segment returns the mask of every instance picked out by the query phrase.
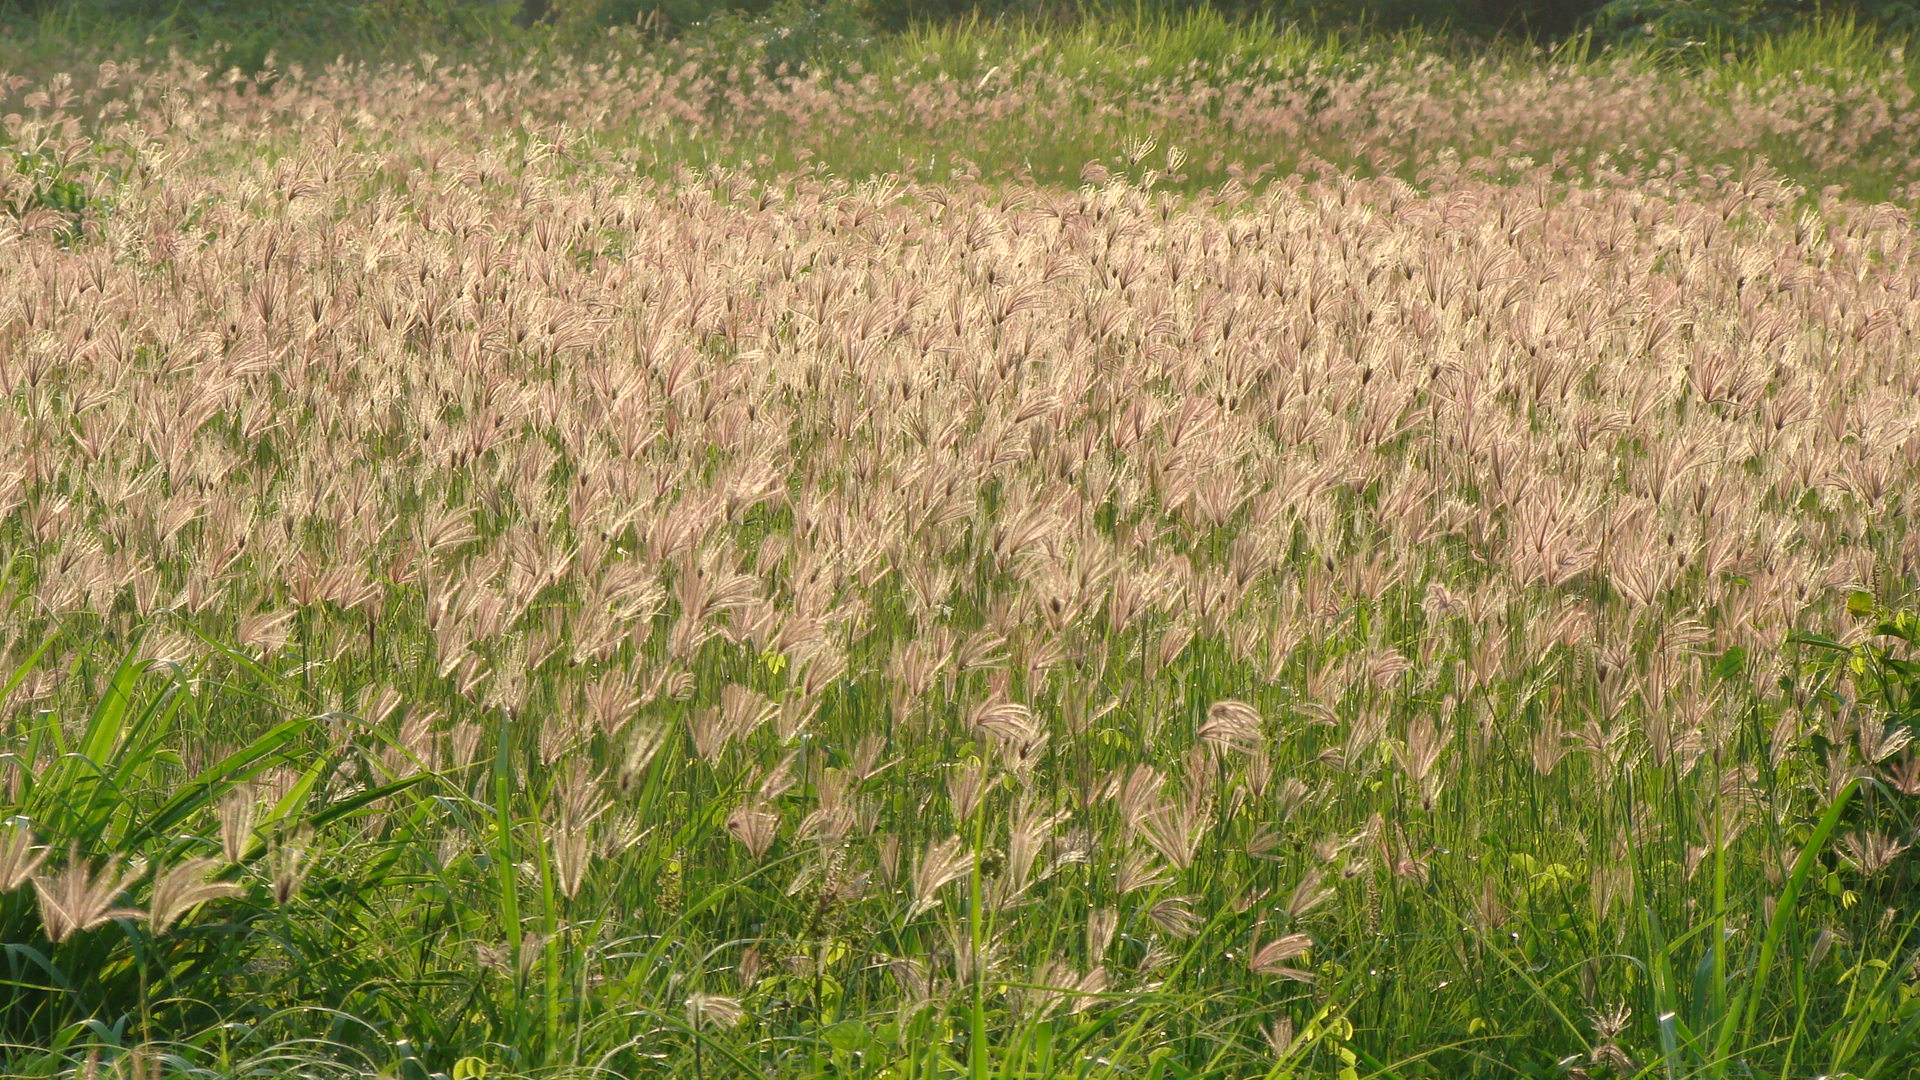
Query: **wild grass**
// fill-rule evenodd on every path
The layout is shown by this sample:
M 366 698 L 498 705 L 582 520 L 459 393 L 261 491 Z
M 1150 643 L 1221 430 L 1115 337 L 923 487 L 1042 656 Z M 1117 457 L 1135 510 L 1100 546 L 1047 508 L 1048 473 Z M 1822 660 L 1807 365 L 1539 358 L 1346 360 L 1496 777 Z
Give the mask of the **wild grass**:
M 1157 173 L 1156 187 L 1192 194 L 1265 173 L 1391 175 L 1418 185 L 1450 161 L 1547 162 L 1561 180 L 1615 172 L 1651 178 L 1679 167 L 1739 175 L 1759 162 L 1812 193 L 1837 184 L 1857 200 L 1906 203 L 1919 171 L 1913 100 L 1920 83 L 1903 37 L 1844 19 L 1825 19 L 1728 48 L 1718 58 L 1611 49 L 1587 32 L 1546 49 L 1514 43 L 1331 34 L 1198 8 L 1176 12 L 1142 6 L 1066 21 L 980 20 L 926 24 L 899 34 L 824 33 L 795 45 L 797 31 L 772 24 L 737 33 L 697 33 L 666 43 L 629 29 L 596 36 L 530 32 L 502 42 L 446 28 L 444 58 L 420 67 L 421 33 L 246 44 L 244 57 L 223 43 L 206 64 L 208 41 L 139 34 L 117 22 L 77 29 L 54 20 L 15 29 L 0 44 L 0 62 L 37 84 L 107 62 L 269 83 L 288 77 L 331 99 L 394 92 L 425 73 L 510 127 L 569 128 L 596 147 L 636 154 L 664 179 L 675 167 L 721 165 L 767 179 L 808 164 L 854 180 L 898 173 L 945 177 L 958 174 L 1075 186 L 1088 162 L 1112 167 L 1117 149 L 1149 139 L 1183 149 L 1184 167 Z M 587 97 L 529 92 L 564 72 Z
M 1740 172 L 1761 161 L 1811 192 L 1836 183 L 1862 201 L 1903 200 L 1916 175 L 1912 104 L 1917 81 L 1902 38 L 1836 19 L 1754 42 L 1709 64 L 1597 46 L 1587 34 L 1545 50 L 1509 43 L 1471 47 L 1410 34 L 1395 38 L 1338 36 L 1198 9 L 1176 14 L 1141 8 L 1109 17 L 1061 24 L 982 20 L 931 25 L 826 53 L 806 70 L 775 63 L 756 53 L 686 51 L 664 113 L 712 110 L 707 126 L 640 124 L 640 147 L 656 161 L 746 169 L 766 177 L 811 162 L 847 177 L 965 173 L 1074 186 L 1089 161 L 1111 165 L 1116 149 L 1148 138 L 1183 148 L 1184 168 L 1160 171 L 1157 186 L 1194 194 L 1260 171 L 1392 175 L 1417 185 L 1446 159 L 1545 162 L 1564 180 L 1599 172 L 1660 173 L 1676 164 Z M 584 125 L 617 138 L 620 125 Z
M 1714 75 L 1608 64 L 1583 73 L 1396 60 L 1331 79 L 1318 103 L 1284 76 L 1158 77 L 1118 90 L 1036 53 L 988 81 L 925 65 L 784 78 L 627 54 L 498 68 L 440 60 L 227 76 L 176 57 L 8 84 L 0 240 L 0 1073 L 27 1076 L 219 1076 L 1536 1077 L 1904 1076 L 1920 1032 L 1913 934 L 1915 481 L 1920 478 L 1920 257 L 1905 208 L 1803 187 L 1757 155 L 1783 138 L 1824 175 L 1881 167 L 1913 124 L 1902 69 L 1852 87 L 1790 77 L 1688 112 L 1667 105 Z M 1017 176 L 987 136 L 1017 129 L 1058 163 Z M 1314 154 L 1338 138 L 1364 169 Z

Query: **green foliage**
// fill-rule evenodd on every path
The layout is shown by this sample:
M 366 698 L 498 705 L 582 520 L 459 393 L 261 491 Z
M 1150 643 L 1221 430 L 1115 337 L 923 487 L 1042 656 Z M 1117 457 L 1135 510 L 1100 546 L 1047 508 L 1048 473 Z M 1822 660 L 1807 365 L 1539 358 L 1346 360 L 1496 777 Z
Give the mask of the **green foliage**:
M 1903 35 L 1920 27 L 1920 5 L 1911 0 L 1869 0 L 1863 3 L 1818 4 L 1803 0 L 1610 0 L 1593 11 L 1589 22 L 1604 38 L 1622 46 L 1647 49 L 1659 55 L 1698 59 L 1715 59 L 1726 53 L 1740 53 L 1769 48 L 1769 43 L 1810 25 L 1837 29 L 1841 37 L 1855 44 L 1871 46 L 1872 31 Z
M 872 41 L 873 27 L 857 0 L 778 0 L 766 8 L 753 14 L 734 9 L 720 10 L 689 26 L 682 40 L 729 67 L 755 68 L 770 74 L 807 68 L 833 67 L 858 53 Z
M 568 40 L 583 41 L 609 28 L 638 26 L 672 37 L 683 37 L 730 61 L 750 54 L 771 67 L 826 63 L 836 67 L 855 58 L 875 36 L 953 25 L 1105 26 L 1150 18 L 1180 20 L 1200 12 L 1237 22 L 1293 25 L 1315 31 L 1374 34 L 1412 31 L 1468 42 L 1497 38 L 1558 43 L 1589 29 L 1611 44 L 1671 56 L 1706 57 L 1754 48 L 1809 24 L 1840 21 L 1899 36 L 1920 28 L 1920 1 L 1902 0 L 1814 3 L 1809 0 L 1338 0 L 1223 0 L 1197 5 L 1166 0 L 499 0 L 151 0 L 0 0 L 0 19 L 26 20 L 76 36 L 101 36 L 112 28 L 223 44 L 225 65 L 259 71 L 271 53 L 432 43 L 514 40 L 532 44 L 526 33 L 558 31 Z
M 263 2 L 231 0 L 0 0 L 0 19 L 22 19 L 76 42 L 122 33 L 190 43 L 197 52 L 209 52 L 215 69 L 237 68 L 248 74 L 264 70 L 275 53 L 313 53 L 329 59 L 345 51 L 369 51 L 387 46 L 432 43 L 434 47 L 488 41 L 508 33 L 518 0 L 274 0 Z
M 1889 604 L 1863 591 L 1850 595 L 1847 610 L 1857 621 L 1857 633 L 1850 643 L 1807 633 L 1793 639 L 1807 655 L 1799 670 L 1785 685 L 1796 697 L 1816 709 L 1861 714 L 1863 735 L 1858 746 L 1835 745 L 1822 739 L 1823 750 L 1837 769 L 1855 756 L 1876 769 L 1851 824 L 1897 837 L 1911 834 L 1920 821 L 1920 745 L 1920 608 Z M 1920 885 L 1920 861 L 1902 858 L 1890 865 L 1899 872 L 1881 880 L 1890 897 L 1897 897 Z
M 63 167 L 48 154 L 37 150 L 13 151 L 9 148 L 0 148 L 11 175 L 0 171 L 0 212 L 18 219 L 27 219 L 37 211 L 48 211 L 58 217 L 57 228 L 64 244 L 70 245 L 82 239 L 86 217 L 95 204 L 84 178 Z
M 1705 0 L 1701 2 L 1677 2 L 1673 0 L 1612 0 L 1594 14 L 1595 26 L 1619 43 L 1640 45 L 1666 52 L 1725 50 L 1751 37 L 1782 30 L 1785 12 L 1771 0 Z
M 1138 5 L 1101 22 L 1081 22 L 1057 28 L 1029 22 L 996 23 L 977 20 L 925 25 L 886 39 L 866 56 L 866 68 L 882 75 L 905 76 L 912 71 L 938 71 L 970 86 L 990 78 L 1009 82 L 1047 67 L 1073 73 L 1077 83 L 1110 92 L 1190 80 L 1216 86 L 1242 78 L 1265 83 L 1292 78 L 1325 78 L 1356 70 L 1367 49 L 1330 34 L 1319 34 L 1264 18 L 1236 19 L 1207 8 L 1176 15 Z
M 1809 691 L 1843 706 L 1856 699 L 1879 714 L 1885 723 L 1905 733 L 1907 738 L 1920 736 L 1920 636 L 1920 610 L 1885 604 L 1867 592 L 1854 592 L 1848 598 L 1848 613 L 1861 621 L 1866 636 L 1851 645 L 1812 635 L 1799 635 L 1795 641 L 1818 650 L 1806 673 Z M 1855 698 L 1846 697 L 1846 686 L 1853 687 Z
M 281 679 L 236 653 L 214 650 L 231 661 L 192 669 L 140 648 L 102 662 L 106 641 L 55 633 L 0 679 L 0 864 L 0 1044 L 21 1064 L 20 1047 L 45 1047 L 57 1061 L 62 1046 L 138 1043 L 260 1014 L 271 993 L 242 1004 L 232 995 L 242 987 L 264 989 L 260 964 L 287 942 L 303 890 L 324 897 L 351 886 L 352 868 L 307 865 L 305 852 L 416 781 L 371 779 L 364 773 L 363 738 L 326 738 L 327 717 L 288 713 L 272 700 L 294 697 Z M 99 688 L 91 713 L 76 718 L 20 700 L 30 686 L 68 677 Z M 279 793 L 254 807 L 255 791 L 277 776 Z M 78 906 L 67 885 L 95 886 Z M 56 655 L 63 656 L 64 673 L 42 669 Z
M 189 859 L 208 859 L 221 893 L 159 934 L 142 918 L 116 917 L 53 942 L 33 888 L 0 892 L 0 1037 L 8 1075 L 64 1075 L 79 1062 L 197 1061 L 205 1076 L 251 1075 L 266 1062 L 362 1061 L 368 1068 L 475 1078 L 577 1071 L 585 1053 L 624 1076 L 665 1055 L 695 1075 L 884 1076 L 1232 1076 L 1272 1053 L 1269 1076 L 1494 1076 L 1476 1062 L 1544 1069 L 1519 1038 L 1589 1048 L 1572 1060 L 1605 1067 L 1628 1036 L 1575 1010 L 1574 995 L 1632 1001 L 1646 1019 L 1632 1057 L 1691 1080 L 1749 1076 L 1753 1061 L 1819 1066 L 1824 1074 L 1892 1078 L 1920 1028 L 1901 926 L 1852 954 L 1841 1005 L 1805 1006 L 1822 929 L 1867 906 L 1836 855 L 1874 786 L 1850 782 L 1816 819 L 1790 820 L 1790 873 L 1775 895 L 1726 854 L 1713 856 L 1697 886 L 1713 902 L 1693 905 L 1655 843 L 1627 860 L 1641 891 L 1624 937 L 1593 913 L 1591 835 L 1605 837 L 1618 806 L 1571 814 L 1587 776 L 1565 765 L 1549 789 L 1481 816 L 1466 808 L 1491 794 L 1475 776 L 1430 814 L 1411 809 L 1392 781 L 1359 782 L 1339 800 L 1401 808 L 1419 878 L 1329 882 L 1332 904 L 1313 916 L 1241 909 L 1237 897 L 1293 880 L 1238 852 L 1257 839 L 1236 826 L 1204 840 L 1204 860 L 1181 879 L 1202 916 L 1163 959 L 1164 990 L 1126 995 L 1126 1008 L 1034 1008 L 1044 976 L 978 984 L 953 1005 L 902 1005 L 888 975 L 863 968 L 864 949 L 992 940 L 1024 961 L 1074 943 L 1086 911 L 1116 899 L 1097 879 L 1070 873 L 1009 921 L 983 907 L 983 871 L 1002 866 L 992 835 L 1013 820 L 1023 794 L 996 781 L 969 818 L 930 824 L 931 835 L 958 828 L 974 861 L 944 906 L 920 915 L 900 901 L 836 899 L 829 881 L 785 883 L 806 853 L 781 841 L 758 866 L 727 839 L 726 807 L 763 772 L 655 747 L 620 788 L 634 841 L 580 879 L 563 870 L 560 835 L 585 768 L 543 766 L 538 732 L 501 712 L 469 763 L 424 772 L 403 716 L 313 711 L 297 643 L 279 666 L 204 641 L 201 660 L 175 662 L 140 644 L 103 663 L 97 640 L 51 637 L 1 679 L 0 844 L 14 830 L 45 850 L 47 879 L 66 866 L 133 870 L 112 902 L 131 911 L 151 906 L 155 881 Z M 1800 671 L 1811 707 L 1846 707 L 1843 683 L 1906 726 L 1920 705 L 1911 655 L 1920 620 L 1871 608 L 1880 641 L 1855 646 L 1804 636 L 1818 656 Z M 1233 958 L 1265 918 L 1314 936 L 1318 983 L 1311 996 L 1260 992 Z M 1140 713 L 1207 698 L 1245 679 L 1215 646 L 1196 641 Z M 823 712 L 815 753 L 844 767 L 858 734 L 885 721 L 849 691 Z M 861 789 L 890 801 L 948 769 L 938 743 L 900 743 L 902 758 Z M 22 698 L 56 655 L 78 683 L 97 688 L 91 713 L 71 719 Z M 1395 1064 L 1363 1056 L 1396 1018 L 1470 1035 Z M 1189 1039 L 1259 1009 L 1298 1016 L 1274 1048 Z M 1171 753 L 1121 719 L 1091 763 L 1108 770 Z M 783 672 L 715 646 L 702 663 L 782 694 Z M 1116 968 L 1141 962 L 1158 936 L 1151 923 L 1127 924 L 1112 948 Z M 1280 763 L 1290 775 L 1311 769 L 1317 745 L 1301 727 Z M 233 858 L 234 800 L 270 789 L 243 825 Z M 1689 788 L 1675 814 L 1708 812 L 1708 794 L 1676 774 Z M 1475 990 L 1426 995 L 1465 969 Z M 756 977 L 729 970 L 750 953 L 771 965 Z M 650 1033 L 628 1045 L 617 1034 L 638 1020 Z M 471 844 L 432 840 L 449 826 Z M 1744 656 L 1716 663 L 1738 678 Z
M 104 145 L 80 131 L 77 119 L 65 110 L 78 100 L 69 78 L 59 78 L 50 89 L 25 99 L 26 111 L 8 116 L 0 125 L 0 212 L 19 221 L 29 229 L 54 231 L 63 246 L 71 247 L 85 238 L 87 226 L 110 208 L 112 195 L 131 156 L 125 145 Z
M 1836 850 L 1814 859 L 1813 843 L 1795 866 L 1793 884 L 1807 877 L 1846 907 L 1892 915 L 1910 910 L 1911 898 L 1920 887 L 1920 861 L 1909 851 L 1920 817 L 1920 667 L 1920 608 L 1883 602 L 1868 592 L 1851 594 L 1846 609 L 1859 622 L 1851 643 L 1805 633 L 1793 638 L 1806 655 L 1798 671 L 1782 683 L 1794 697 L 1819 713 L 1858 716 L 1857 746 L 1836 745 L 1816 735 L 1836 779 L 1856 772 L 1845 791 L 1858 798 L 1836 800 L 1815 839 L 1834 834 Z M 1854 1026 L 1834 1037 L 1823 1072 L 1834 1076 L 1849 1071 L 1865 1076 L 1887 1075 L 1920 1050 L 1920 1000 L 1902 979 L 1912 974 L 1912 954 L 1896 954 L 1846 972 L 1855 987 L 1849 996 L 1848 1019 Z M 1807 975 L 1795 972 L 1795 991 L 1805 992 Z M 1764 974 L 1774 935 L 1770 933 L 1760 966 Z

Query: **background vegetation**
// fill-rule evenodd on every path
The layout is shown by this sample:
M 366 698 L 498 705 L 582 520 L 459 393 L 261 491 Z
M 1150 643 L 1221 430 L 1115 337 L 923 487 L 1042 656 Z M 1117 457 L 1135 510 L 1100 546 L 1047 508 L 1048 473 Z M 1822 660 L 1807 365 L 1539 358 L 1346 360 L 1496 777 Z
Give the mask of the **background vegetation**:
M 1200 4 L 1154 0 L 606 0 L 0 0 L 0 23 L 77 38 L 111 35 L 239 44 L 237 58 L 257 60 L 270 47 L 288 54 L 413 43 L 497 42 L 529 37 L 579 41 L 607 28 L 639 26 L 664 36 L 759 33 L 811 42 L 817 51 L 844 54 L 878 34 L 938 24 L 1012 20 L 1057 28 L 1074 22 L 1179 15 L 1203 8 L 1236 19 L 1347 33 L 1417 32 L 1427 38 L 1462 44 L 1496 39 L 1548 46 L 1587 31 L 1601 44 L 1715 56 L 1818 21 L 1840 21 L 1899 35 L 1920 27 L 1920 4 L 1913 0 L 1221 0 Z

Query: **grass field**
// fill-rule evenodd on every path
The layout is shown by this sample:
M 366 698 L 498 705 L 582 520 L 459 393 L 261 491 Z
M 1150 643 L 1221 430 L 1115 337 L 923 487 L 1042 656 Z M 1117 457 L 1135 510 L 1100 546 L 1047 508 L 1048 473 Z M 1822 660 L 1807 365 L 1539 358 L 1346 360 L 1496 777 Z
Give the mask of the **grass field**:
M 1920 159 L 1912 66 L 1891 44 L 1833 26 L 1703 69 L 1608 55 L 1450 57 L 1196 20 L 1041 35 L 1004 24 L 905 36 L 840 67 L 788 78 L 613 39 L 593 56 L 213 71 L 180 57 L 26 54 L 0 111 L 0 1076 L 1179 1078 L 1902 1078 L 1920 1052 L 1914 861 L 1920 472 Z

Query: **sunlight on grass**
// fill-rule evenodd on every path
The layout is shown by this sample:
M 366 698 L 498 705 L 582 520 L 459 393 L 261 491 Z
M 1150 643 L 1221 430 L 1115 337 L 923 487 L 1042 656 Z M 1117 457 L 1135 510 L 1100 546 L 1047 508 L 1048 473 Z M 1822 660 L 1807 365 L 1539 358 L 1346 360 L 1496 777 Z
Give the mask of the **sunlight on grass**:
M 1920 262 L 1908 209 L 1919 125 L 1902 57 L 1820 67 L 1870 40 L 1838 27 L 1723 69 L 1565 51 L 1466 58 L 1310 37 L 1266 24 L 1140 16 L 1109 33 L 988 23 L 916 31 L 838 69 L 786 75 L 626 39 L 589 55 L 296 65 L 246 74 L 134 54 L 0 87 L 0 847 L 0 1073 L 10 1076 L 796 1077 L 1353 1078 L 1904 1076 L 1920 1033 L 1914 926 L 1920 450 Z

